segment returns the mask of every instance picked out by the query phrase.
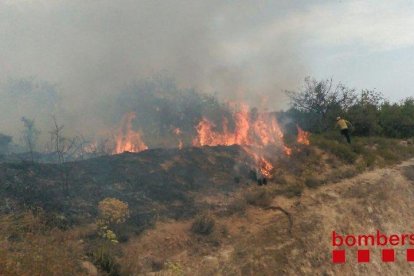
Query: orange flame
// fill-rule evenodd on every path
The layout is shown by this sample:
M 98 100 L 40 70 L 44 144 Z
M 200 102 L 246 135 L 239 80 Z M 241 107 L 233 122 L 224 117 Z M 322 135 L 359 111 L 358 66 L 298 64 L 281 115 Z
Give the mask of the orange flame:
M 139 152 L 148 149 L 148 148 L 142 140 L 140 131 L 134 131 L 132 128 L 132 121 L 136 118 L 136 114 L 133 112 L 129 113 L 125 114 L 121 121 L 121 126 L 118 130 L 115 140 L 115 145 L 114 154 L 118 154 L 126 151 L 131 152 Z
M 297 137 L 297 143 L 305 145 L 310 145 L 310 143 L 309 139 L 310 133 L 303 130 L 297 125 L 297 132 L 298 130 Z
M 255 160 L 257 168 L 261 174 L 262 175 L 267 178 L 271 177 L 272 176 L 272 172 L 274 168 L 270 161 L 267 160 L 262 156 L 258 153 L 253 151 L 250 147 L 243 146 L 243 149 Z
M 230 131 L 228 127 L 228 123 L 227 119 L 223 119 L 221 132 L 215 130 L 216 126 L 204 116 L 196 127 L 197 135 L 193 140 L 193 145 L 196 146 L 239 145 L 243 146 L 246 152 L 254 158 L 261 173 L 266 177 L 270 177 L 273 169 L 273 165 L 261 155 L 253 151 L 246 146 L 249 146 L 263 150 L 265 146 L 271 145 L 275 145 L 280 147 L 286 155 L 291 155 L 291 149 L 284 144 L 283 139 L 283 133 L 280 128 L 275 117 L 265 113 L 259 113 L 254 121 L 251 117 L 247 106 L 243 105 L 240 110 L 234 113 L 233 117 L 235 124 L 234 131 Z
M 272 176 L 272 171 L 274 168 L 274 167 L 269 161 L 262 157 L 261 156 L 258 163 L 259 169 L 261 173 L 264 177 L 269 178 Z
M 207 118 L 203 117 L 196 127 L 197 135 L 193 140 L 193 146 L 202 146 L 206 145 L 210 146 L 225 145 L 246 145 L 258 147 L 261 147 L 273 144 L 278 144 L 283 145 L 283 134 L 277 122 L 275 117 L 268 114 L 258 114 L 257 118 L 252 122 L 250 119 L 250 114 L 245 106 L 243 106 L 240 111 L 236 112 L 233 116 L 235 123 L 234 131 L 230 131 L 228 127 L 228 122 L 226 118 L 223 119 L 221 132 L 215 130 L 216 126 L 210 121 Z

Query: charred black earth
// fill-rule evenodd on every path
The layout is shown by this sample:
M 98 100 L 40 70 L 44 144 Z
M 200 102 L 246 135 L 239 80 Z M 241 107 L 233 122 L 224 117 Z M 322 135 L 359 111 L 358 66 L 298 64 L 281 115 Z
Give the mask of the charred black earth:
M 212 147 L 173 149 L 153 149 L 137 153 L 125 153 L 117 155 L 100 157 L 82 161 L 64 163 L 63 165 L 51 164 L 17 163 L 13 164 L 4 163 L 0 165 L 0 188 L 1 212 L 5 213 L 24 208 L 40 208 L 60 219 L 59 224 L 71 224 L 91 221 L 96 215 L 98 202 L 107 197 L 114 197 L 128 203 L 131 213 L 131 222 L 136 229 L 141 229 L 151 221 L 154 217 L 163 216 L 171 218 L 187 218 L 206 208 L 219 208 L 201 199 L 219 194 L 223 196 L 229 195 L 237 188 L 250 182 L 251 172 L 254 167 L 254 162 L 246 152 L 239 146 L 218 146 Z

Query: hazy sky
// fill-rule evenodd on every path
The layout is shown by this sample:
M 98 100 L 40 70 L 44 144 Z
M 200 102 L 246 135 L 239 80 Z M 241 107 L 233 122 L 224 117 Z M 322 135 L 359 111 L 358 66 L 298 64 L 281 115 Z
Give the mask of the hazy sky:
M 276 93 L 281 89 L 290 89 L 299 85 L 304 76 L 308 75 L 320 78 L 333 77 L 357 88 L 377 88 L 393 99 L 398 99 L 410 95 L 413 82 L 410 77 L 413 70 L 414 18 L 414 1 L 219 1 L 151 0 L 145 1 L 109 0 L 0 0 L 0 73 L 2 78 L 25 76 L 33 76 L 59 83 L 72 93 L 92 93 L 107 88 L 109 82 L 112 90 L 135 78 L 163 70 L 176 77 L 180 83 L 229 94 L 237 93 L 248 94 Z M 220 91 L 229 89 L 246 91 Z
M 333 78 L 357 89 L 375 88 L 394 101 L 412 95 L 414 64 L 414 1 L 322 1 L 206 0 L 202 1 L 166 0 L 0 0 L 0 81 L 31 76 L 57 84 L 68 109 L 73 109 L 79 114 L 94 102 L 102 100 L 108 95 L 119 93 L 127 83 L 163 71 L 175 78 L 180 86 L 193 86 L 205 92 L 215 92 L 224 98 L 242 100 L 257 104 L 264 102 L 272 108 L 284 108 L 286 102 L 281 91 L 299 88 L 305 76 L 320 78 Z

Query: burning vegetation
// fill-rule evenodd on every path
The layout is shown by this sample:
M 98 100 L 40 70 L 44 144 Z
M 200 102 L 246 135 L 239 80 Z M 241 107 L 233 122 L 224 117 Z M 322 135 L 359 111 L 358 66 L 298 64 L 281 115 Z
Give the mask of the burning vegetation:
M 309 139 L 310 133 L 303 130 L 297 125 L 297 133 L 298 131 L 297 138 L 297 143 L 305 145 L 310 145 L 310 141 Z
M 136 118 L 136 114 L 133 112 L 125 114 L 121 121 L 121 124 L 119 128 L 116 136 L 114 154 L 118 154 L 126 151 L 129 152 L 140 152 L 149 148 L 147 146 L 143 141 L 141 137 L 141 132 L 132 130 L 132 121 Z
M 203 115 L 194 128 L 192 136 L 185 139 L 185 133 L 178 127 L 173 127 L 171 131 L 175 138 L 176 143 L 174 147 L 181 149 L 185 146 L 202 147 L 205 146 L 229 146 L 236 145 L 240 146 L 255 160 L 256 164 L 258 178 L 270 178 L 274 169 L 274 160 L 279 156 L 290 156 L 292 153 L 292 148 L 286 145 L 284 139 L 284 134 L 277 120 L 275 114 L 266 112 L 252 112 L 246 104 L 237 106 L 229 116 L 222 115 L 221 122 L 217 123 Z M 141 132 L 133 129 L 133 125 L 136 115 L 133 111 L 124 115 L 118 128 L 115 140 L 115 147 L 112 153 L 117 154 L 124 152 L 141 152 L 149 148 L 143 140 Z M 297 126 L 298 135 L 297 138 L 297 143 L 305 145 L 309 145 L 309 133 Z M 192 141 L 189 144 L 185 145 L 184 140 Z

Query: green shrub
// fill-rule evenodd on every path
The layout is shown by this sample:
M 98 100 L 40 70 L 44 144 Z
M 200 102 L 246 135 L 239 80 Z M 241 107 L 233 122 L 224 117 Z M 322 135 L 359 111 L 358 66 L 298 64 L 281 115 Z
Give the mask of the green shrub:
M 207 235 L 211 234 L 214 230 L 215 224 L 215 220 L 211 214 L 206 213 L 204 214 L 198 215 L 195 219 L 192 225 L 191 230 L 193 233 L 203 235 Z
M 342 143 L 335 140 L 326 139 L 325 137 L 321 136 L 317 137 L 313 137 L 313 143 L 321 149 L 323 150 L 331 153 L 340 159 L 347 163 L 351 163 L 355 162 L 358 156 L 353 150 L 353 147 L 345 143 Z

